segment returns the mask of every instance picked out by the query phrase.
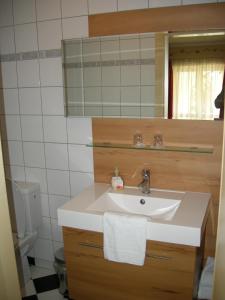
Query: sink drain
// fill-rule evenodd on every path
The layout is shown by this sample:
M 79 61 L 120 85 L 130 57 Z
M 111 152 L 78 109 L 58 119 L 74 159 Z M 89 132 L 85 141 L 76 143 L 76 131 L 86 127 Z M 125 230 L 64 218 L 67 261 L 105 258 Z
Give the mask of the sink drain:
M 143 199 L 144 198 L 140 199 L 140 204 L 144 205 L 145 204 L 145 200 Z

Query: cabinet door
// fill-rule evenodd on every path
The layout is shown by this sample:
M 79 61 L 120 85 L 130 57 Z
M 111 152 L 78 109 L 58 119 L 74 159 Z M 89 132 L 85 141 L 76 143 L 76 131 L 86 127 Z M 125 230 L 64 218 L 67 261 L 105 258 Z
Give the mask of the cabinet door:
M 146 257 L 144 266 L 138 266 L 127 264 L 112 262 L 104 259 L 103 250 L 103 234 L 68 228 L 64 228 L 64 232 L 65 254 L 67 267 L 69 291 L 71 299 L 82 300 L 151 300 L 191 300 L 193 292 L 193 280 L 195 268 L 195 248 L 191 247 L 175 247 L 169 244 L 152 242 L 147 243 Z

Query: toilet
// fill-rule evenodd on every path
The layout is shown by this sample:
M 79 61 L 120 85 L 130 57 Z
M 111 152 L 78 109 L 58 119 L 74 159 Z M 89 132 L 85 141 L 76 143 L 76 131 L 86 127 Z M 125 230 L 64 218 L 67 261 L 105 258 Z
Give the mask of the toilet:
M 35 240 L 37 239 L 37 231 L 41 224 L 42 220 L 41 206 L 40 191 L 40 187 L 39 183 L 29 182 L 24 182 L 14 181 L 7 178 L 7 184 L 11 185 L 11 199 L 11 207 L 10 211 L 12 211 L 12 205 L 13 207 L 13 218 L 11 213 L 12 224 L 13 234 L 13 238 L 15 250 L 17 261 L 18 271 L 19 275 L 22 275 L 20 279 L 21 285 L 25 285 L 29 281 L 31 277 L 30 268 L 28 262 L 27 256 L 31 249 L 33 248 Z

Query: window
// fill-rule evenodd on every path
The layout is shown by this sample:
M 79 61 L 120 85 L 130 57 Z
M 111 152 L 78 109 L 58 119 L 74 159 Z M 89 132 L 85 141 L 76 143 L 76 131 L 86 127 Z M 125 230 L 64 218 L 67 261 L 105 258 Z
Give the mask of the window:
M 214 100 L 220 92 L 221 92 L 224 74 L 224 60 L 220 58 L 204 59 L 197 58 L 199 59 L 186 59 L 182 60 L 176 59 L 172 61 L 173 79 L 173 118 L 178 119 L 203 119 L 208 120 L 218 118 L 220 110 L 215 108 Z

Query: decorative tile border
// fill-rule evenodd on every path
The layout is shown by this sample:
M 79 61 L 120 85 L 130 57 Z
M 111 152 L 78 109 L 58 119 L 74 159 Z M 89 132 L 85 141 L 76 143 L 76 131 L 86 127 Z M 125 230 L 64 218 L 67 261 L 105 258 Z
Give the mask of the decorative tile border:
M 63 63 L 63 66 L 66 68 L 81 68 L 94 67 L 121 66 L 140 65 L 154 65 L 155 63 L 155 59 L 151 58 L 147 59 L 133 59 L 117 60 L 101 61 L 87 62 L 69 63 Z
M 62 56 L 62 52 L 61 49 L 51 49 L 49 50 L 45 50 L 35 51 L 16 53 L 12 54 L 8 54 L 0 55 L 0 61 L 3 62 L 7 62 L 20 61 L 38 59 L 53 58 L 60 57 Z

